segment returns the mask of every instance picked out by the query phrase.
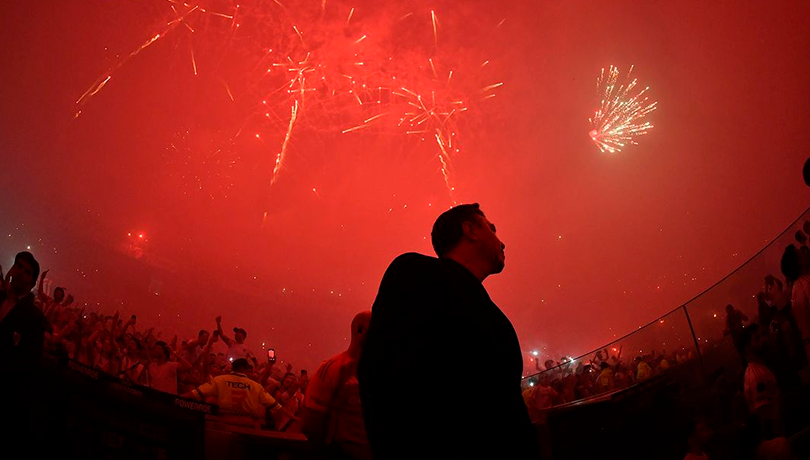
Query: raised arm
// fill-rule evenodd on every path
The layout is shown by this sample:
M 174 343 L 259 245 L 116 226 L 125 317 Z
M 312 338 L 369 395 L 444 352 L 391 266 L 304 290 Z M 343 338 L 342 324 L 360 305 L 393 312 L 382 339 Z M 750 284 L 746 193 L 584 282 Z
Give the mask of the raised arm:
M 43 272 L 40 276 L 40 277 L 37 290 L 37 294 L 40 299 L 44 301 L 48 300 L 48 296 L 44 293 L 44 281 L 47 276 L 49 269 Z
M 217 316 L 216 318 L 217 328 L 218 333 L 221 339 L 222 339 L 226 346 L 230 347 L 232 339 L 225 335 L 221 324 L 222 317 L 221 316 Z

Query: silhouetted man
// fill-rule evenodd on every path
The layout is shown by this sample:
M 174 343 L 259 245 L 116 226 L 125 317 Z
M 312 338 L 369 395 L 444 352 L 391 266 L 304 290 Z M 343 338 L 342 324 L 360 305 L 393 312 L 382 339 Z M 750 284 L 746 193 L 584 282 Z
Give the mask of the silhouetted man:
M 504 267 L 504 245 L 496 235 L 495 226 L 487 220 L 477 204 L 457 206 L 443 213 L 435 222 L 431 236 L 438 259 L 414 253 L 400 255 L 389 266 L 380 284 L 358 370 L 362 406 L 370 443 L 376 460 L 399 458 L 536 458 L 538 449 L 520 387 L 523 364 L 518 338 L 510 321 L 490 299 L 481 282 L 489 275 L 501 272 Z M 468 363 L 470 356 L 489 371 L 485 376 L 473 368 L 467 375 L 457 369 L 460 362 Z
M 0 268 L 0 370 L 5 378 L 0 379 L 0 393 L 8 396 L 3 400 L 2 412 L 5 416 L 3 453 L 10 458 L 21 457 L 51 457 L 49 450 L 53 445 L 27 442 L 31 434 L 42 430 L 34 402 L 40 400 L 44 391 L 43 381 L 39 372 L 42 358 L 44 337 L 46 322 L 44 315 L 34 304 L 32 291 L 41 268 L 31 252 L 21 252 L 16 255 L 14 263 L 4 278 Z M 18 450 L 25 455 L 17 455 Z
M 33 303 L 34 297 L 31 291 L 35 285 L 40 269 L 39 264 L 30 252 L 21 252 L 16 255 L 14 264 L 2 281 L 2 289 L 0 289 L 0 368 L 4 370 L 30 368 L 42 359 L 44 336 L 46 322 L 43 314 Z
M 307 389 L 301 418 L 302 422 L 302 430 L 312 442 L 329 444 L 333 451 L 342 458 L 359 460 L 371 458 L 361 405 L 357 375 L 357 365 L 363 347 L 372 312 L 364 311 L 355 316 L 351 324 L 351 341 L 347 350 L 322 363 L 313 376 Z

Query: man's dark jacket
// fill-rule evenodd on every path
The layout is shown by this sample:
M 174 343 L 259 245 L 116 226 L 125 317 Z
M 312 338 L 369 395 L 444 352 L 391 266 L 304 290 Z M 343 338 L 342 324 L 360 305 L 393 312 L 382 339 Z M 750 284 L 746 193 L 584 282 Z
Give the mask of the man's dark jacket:
M 0 323 L 0 366 L 8 372 L 24 368 L 30 369 L 39 363 L 42 357 L 45 328 L 47 323 L 43 314 L 33 303 L 33 294 L 30 293 L 20 299 Z M 0 291 L 0 305 L 5 301 L 7 293 Z
M 361 399 L 365 421 L 375 460 L 402 458 L 537 458 L 538 445 L 521 392 L 520 385 L 523 367 L 522 354 L 516 333 L 510 321 L 492 301 L 480 281 L 466 268 L 451 259 L 438 259 L 409 252 L 395 259 L 385 273 L 372 309 L 372 316 L 358 369 Z

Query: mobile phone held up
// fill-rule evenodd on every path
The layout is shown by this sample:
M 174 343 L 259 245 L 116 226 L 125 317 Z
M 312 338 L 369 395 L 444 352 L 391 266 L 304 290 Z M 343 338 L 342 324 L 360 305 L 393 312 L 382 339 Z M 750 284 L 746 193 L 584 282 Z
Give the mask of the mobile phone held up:
M 271 348 L 267 350 L 267 354 L 268 362 L 273 363 L 277 362 L 276 361 L 275 349 Z

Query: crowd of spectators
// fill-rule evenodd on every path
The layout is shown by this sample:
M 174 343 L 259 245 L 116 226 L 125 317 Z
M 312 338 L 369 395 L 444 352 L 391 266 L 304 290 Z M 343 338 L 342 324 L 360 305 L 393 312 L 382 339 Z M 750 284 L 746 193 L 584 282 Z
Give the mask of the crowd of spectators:
M 706 379 L 710 385 L 719 386 L 723 382 L 731 382 L 732 391 L 730 397 L 747 409 L 746 428 L 747 440 L 754 443 L 751 451 L 761 451 L 767 454 L 788 452 L 784 439 L 786 434 L 806 425 L 807 420 L 800 408 L 807 403 L 804 395 L 810 383 L 810 367 L 807 360 L 810 355 L 810 249 L 807 245 L 810 232 L 810 220 L 794 236 L 796 241 L 785 248 L 781 260 L 781 277 L 770 273 L 764 276 L 761 290 L 756 297 L 756 315 L 751 319 L 741 310 L 729 303 L 725 308 L 725 326 L 718 338 L 701 339 L 701 349 L 705 354 L 727 345 L 736 351 L 741 366 L 724 365 Z M 526 379 L 523 395 L 533 421 L 543 423 L 547 418 L 550 409 L 560 405 L 618 391 L 667 373 L 678 366 L 698 357 L 696 347 L 637 355 L 630 359 L 624 359 L 620 345 L 611 354 L 609 348 L 601 349 L 586 357 L 577 359 L 564 357 L 557 361 L 548 359 L 541 368 L 539 360 L 535 360 L 538 373 Z M 703 458 L 699 445 L 707 443 L 712 431 L 704 413 L 690 423 L 688 442 L 690 458 Z M 739 367 L 739 373 L 727 371 Z M 794 430 L 787 428 L 793 422 Z

